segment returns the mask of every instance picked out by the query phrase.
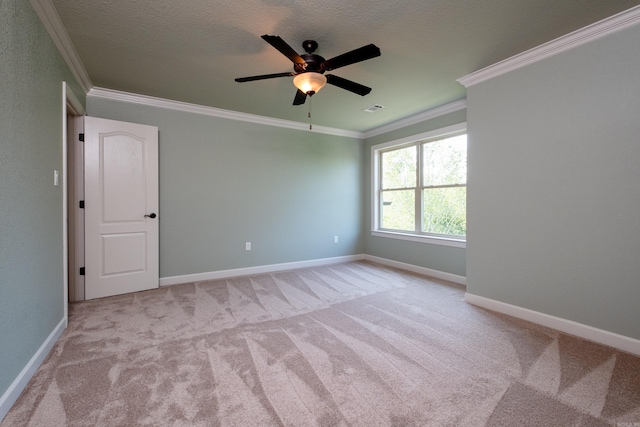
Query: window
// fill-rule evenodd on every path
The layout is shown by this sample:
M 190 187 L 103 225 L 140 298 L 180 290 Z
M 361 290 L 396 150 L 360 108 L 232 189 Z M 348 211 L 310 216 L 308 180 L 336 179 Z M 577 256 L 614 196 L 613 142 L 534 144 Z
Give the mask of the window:
M 466 240 L 467 141 L 465 123 L 397 141 L 382 144 L 372 147 L 373 183 L 373 231 L 375 235 L 446 244 L 463 247 Z

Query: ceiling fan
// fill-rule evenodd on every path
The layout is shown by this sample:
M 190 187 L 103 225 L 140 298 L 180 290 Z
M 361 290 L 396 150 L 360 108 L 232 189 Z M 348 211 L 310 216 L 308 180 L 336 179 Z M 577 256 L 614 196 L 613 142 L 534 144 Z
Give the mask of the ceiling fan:
M 380 49 L 372 43 L 327 60 L 320 56 L 313 53 L 318 48 L 318 43 L 312 40 L 306 40 L 302 44 L 306 54 L 300 55 L 279 36 L 263 35 L 263 39 L 292 61 L 294 71 L 245 77 L 235 79 L 236 82 L 244 82 L 274 78 L 293 76 L 293 82 L 298 89 L 294 98 L 293 105 L 301 105 L 305 103 L 307 96 L 311 96 L 318 91 L 327 83 L 363 96 L 371 92 L 371 88 L 349 80 L 330 74 L 324 75 L 324 73 L 338 68 L 373 58 L 381 55 Z

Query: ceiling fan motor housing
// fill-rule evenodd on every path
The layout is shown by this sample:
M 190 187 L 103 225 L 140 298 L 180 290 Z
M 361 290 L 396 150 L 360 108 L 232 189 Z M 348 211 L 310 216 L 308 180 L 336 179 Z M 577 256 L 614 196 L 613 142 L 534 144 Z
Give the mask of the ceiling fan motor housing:
M 305 63 L 303 64 L 294 63 L 294 71 L 298 73 L 305 72 L 313 72 L 324 73 L 325 69 L 321 65 L 326 61 L 323 57 L 313 54 L 309 53 L 300 55 L 304 59 Z

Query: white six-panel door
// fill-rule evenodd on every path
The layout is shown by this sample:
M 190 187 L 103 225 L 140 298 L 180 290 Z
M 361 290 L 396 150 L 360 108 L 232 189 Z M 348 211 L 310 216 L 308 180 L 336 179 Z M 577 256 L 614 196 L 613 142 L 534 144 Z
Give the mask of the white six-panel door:
M 158 166 L 158 131 L 156 127 L 95 118 L 85 117 L 85 298 L 90 299 L 156 288 L 159 286 Z

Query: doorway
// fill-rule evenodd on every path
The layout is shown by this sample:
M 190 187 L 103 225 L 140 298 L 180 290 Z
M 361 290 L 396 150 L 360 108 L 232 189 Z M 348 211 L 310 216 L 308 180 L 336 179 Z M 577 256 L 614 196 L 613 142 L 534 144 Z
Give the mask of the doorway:
M 69 315 L 67 303 L 159 287 L 158 213 L 158 127 L 86 117 L 83 106 L 64 83 L 63 132 L 63 185 L 64 224 L 65 318 Z

